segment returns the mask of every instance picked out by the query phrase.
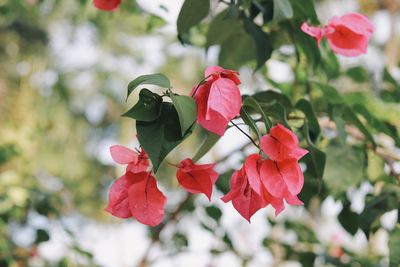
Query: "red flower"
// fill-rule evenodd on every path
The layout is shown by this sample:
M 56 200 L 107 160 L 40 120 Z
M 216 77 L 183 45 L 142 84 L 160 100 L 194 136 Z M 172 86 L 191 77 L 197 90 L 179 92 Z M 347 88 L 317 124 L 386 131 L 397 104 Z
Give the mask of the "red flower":
M 179 183 L 184 189 L 191 193 L 204 193 L 210 200 L 211 198 L 213 184 L 217 181 L 218 175 L 213 169 L 216 164 L 194 164 L 191 159 L 188 158 L 180 162 L 176 175 Z
M 231 70 L 227 70 L 217 66 L 207 67 L 205 73 L 206 81 L 201 85 L 192 89 L 192 94 L 197 105 L 197 122 L 204 128 L 212 132 L 222 136 L 224 133 L 229 121 L 239 115 L 242 103 L 242 101 L 238 85 L 241 81 L 237 78 L 238 73 Z
M 247 157 L 241 170 L 234 172 L 231 178 L 230 185 L 230 191 L 221 199 L 225 202 L 231 201 L 236 210 L 249 222 L 252 215 L 260 209 L 270 204 L 275 210 L 275 216 L 285 209 L 284 199 L 289 205 L 303 205 L 303 202 L 296 197 L 301 190 L 304 183 L 304 176 L 296 159 L 291 159 L 279 162 L 274 161 L 270 159 L 263 160 L 259 154 L 252 154 Z
M 333 17 L 327 26 L 322 28 L 320 27 L 309 26 L 307 23 L 303 23 L 301 27 L 302 31 L 317 39 L 318 44 L 323 37 L 325 35 L 331 48 L 335 53 L 351 57 L 366 53 L 369 40 L 371 37 L 375 27 L 369 22 L 368 18 L 363 15 L 356 13 L 351 13 L 340 17 Z
M 162 193 L 157 187 L 155 178 L 148 172 L 140 172 L 138 173 L 128 172 L 116 180 L 109 191 L 109 202 L 106 211 L 115 216 L 121 218 L 126 218 L 133 217 L 141 223 L 151 226 L 156 226 L 161 222 L 164 215 L 164 207 L 166 200 L 165 196 Z
M 93 0 L 93 3 L 96 8 L 106 11 L 111 11 L 115 9 L 120 5 L 121 1 L 122 0 Z
M 261 148 L 266 155 L 272 160 L 277 161 L 281 161 L 289 159 L 293 159 L 298 160 L 308 153 L 308 151 L 298 146 L 298 139 L 296 135 L 291 131 L 280 124 L 273 127 L 268 135 L 264 135 L 261 139 Z
M 144 150 L 142 148 L 140 152 L 141 153 L 139 153 L 128 148 L 120 145 L 115 145 L 110 147 L 110 152 L 113 159 L 116 163 L 123 164 L 128 164 L 127 168 L 127 172 L 135 172 L 133 173 L 142 172 L 146 172 L 149 166 L 149 162 L 148 157 Z
M 258 194 L 252 189 L 249 183 L 247 175 L 243 167 L 242 169 L 233 173 L 231 177 L 230 184 L 230 191 L 226 195 L 221 198 L 225 203 L 231 201 L 234 207 L 246 220 L 250 222 L 251 217 L 259 210 L 265 207 L 268 203 Z

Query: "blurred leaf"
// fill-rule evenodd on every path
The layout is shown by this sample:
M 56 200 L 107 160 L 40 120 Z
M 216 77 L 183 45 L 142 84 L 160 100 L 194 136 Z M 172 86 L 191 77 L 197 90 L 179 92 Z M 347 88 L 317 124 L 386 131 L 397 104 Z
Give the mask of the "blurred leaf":
M 343 208 L 338 217 L 338 219 L 340 223 L 346 231 L 352 235 L 354 235 L 357 231 L 359 227 L 359 218 L 360 216 L 356 213 L 350 210 L 350 202 L 346 200 L 343 204 Z
M 173 240 L 175 247 L 179 249 L 180 248 L 187 247 L 189 243 L 187 238 L 184 234 L 180 233 L 175 233 L 173 237 Z
M 222 137 L 211 132 L 205 130 L 206 134 L 204 141 L 196 153 L 192 158 L 193 162 L 196 162 L 204 156 L 218 141 L 218 140 Z
M 389 238 L 389 256 L 390 266 L 399 266 L 400 264 L 400 225 L 398 222 L 393 232 L 390 233 Z
M 171 87 L 169 79 L 164 75 L 160 73 L 155 73 L 157 74 L 143 75 L 138 77 L 132 81 L 128 84 L 128 89 L 127 98 L 131 94 L 134 89 L 140 85 L 145 85 L 143 84 L 152 85 L 156 85 L 165 88 L 169 88 Z
M 18 155 L 17 149 L 15 145 L 13 144 L 5 144 L 0 146 L 0 165 L 4 164 L 12 158 Z
M 212 206 L 210 206 L 205 208 L 207 215 L 212 218 L 218 223 L 219 222 L 221 217 L 222 217 L 222 212 L 218 207 Z
M 152 121 L 158 118 L 160 115 L 162 103 L 162 97 L 154 93 L 149 90 L 144 88 L 140 91 L 139 95 L 139 99 L 137 103 L 128 111 L 121 116 L 123 116 L 132 118 L 136 120 L 145 121 Z
M 222 42 L 219 57 L 219 65 L 223 66 L 224 68 L 237 69 L 255 59 L 257 55 L 256 52 L 257 48 L 255 43 L 251 36 L 245 32 L 241 29 L 238 29 L 234 35 L 231 35 Z
M 272 43 L 270 36 L 262 30 L 262 28 L 257 25 L 252 21 L 246 18 L 244 26 L 245 25 L 246 30 L 254 40 L 256 46 L 257 56 L 256 58 L 257 60 L 256 70 L 263 66 L 266 61 L 270 58 L 273 50 L 271 43 Z M 282 0 L 277 0 L 280 1 L 284 1 Z
M 320 24 L 316 13 L 314 4 L 314 0 L 304 0 L 300 1 L 296 0 L 290 0 L 291 3 L 296 17 L 300 18 L 304 21 L 306 20 L 310 20 L 312 24 L 316 25 Z
M 236 35 L 238 29 L 243 28 L 241 21 L 237 18 L 229 16 L 230 9 L 228 8 L 220 13 L 211 21 L 206 37 L 206 48 L 212 45 L 221 44 L 232 35 Z
M 288 220 L 284 222 L 286 228 L 289 229 L 293 230 L 297 234 L 299 242 L 313 243 L 317 243 L 319 242 L 317 237 L 312 229 L 304 223 L 292 221 Z
M 178 36 L 182 43 L 187 43 L 188 39 L 187 34 L 188 36 L 189 31 L 192 27 L 197 25 L 208 15 L 210 8 L 210 0 L 185 0 L 178 16 L 177 23 Z
M 324 172 L 325 165 L 326 161 L 326 154 L 322 151 L 315 147 L 311 146 L 306 149 L 310 152 L 304 156 L 301 161 L 305 163 L 307 167 L 306 172 L 307 174 L 319 179 L 322 179 Z
M 289 19 L 293 17 L 293 11 L 292 6 L 289 0 L 273 0 L 273 20 L 276 22 L 281 21 L 279 20 Z
M 364 82 L 368 81 L 370 76 L 365 68 L 359 66 L 350 68 L 345 72 L 347 76 L 348 76 L 355 82 L 361 83 Z
M 42 229 L 37 229 L 36 232 L 37 237 L 36 235 L 35 245 L 36 244 L 37 244 L 48 241 L 49 239 L 50 241 L 50 237 L 47 231 Z
M 161 109 L 161 115 L 155 120 L 150 122 L 136 121 L 136 126 L 138 139 L 141 145 L 150 157 L 155 172 L 157 171 L 159 166 L 168 153 L 186 138 L 188 135 L 182 137 L 179 119 L 176 109 L 171 103 L 163 102 Z
M 232 176 L 233 170 L 230 170 L 226 172 L 219 175 L 218 179 L 216 183 L 216 188 L 224 194 L 228 193 L 230 189 L 230 177 Z
M 305 114 L 307 122 L 309 126 L 309 131 L 311 140 L 314 142 L 316 141 L 320 134 L 321 130 L 318 122 L 317 117 L 310 102 L 309 101 L 304 99 L 300 99 L 296 104 L 295 107 L 300 110 Z
M 333 196 L 336 197 L 346 192 L 348 188 L 359 185 L 364 177 L 365 162 L 363 153 L 359 150 L 355 149 L 348 145 L 330 143 L 325 151 L 327 156 L 324 176 L 324 180 L 328 188 Z
M 182 136 L 184 136 L 188 130 L 192 127 L 196 120 L 197 112 L 197 107 L 195 102 L 193 98 L 188 96 L 182 95 L 176 95 L 170 92 L 170 96 L 178 114 L 181 128 L 182 132 Z
M 380 194 L 376 196 L 370 195 L 367 196 L 364 209 L 360 216 L 360 227 L 368 237 L 371 230 L 377 230 L 372 228 L 373 226 L 376 220 L 377 220 L 385 213 L 394 209 L 398 209 L 398 197 L 396 193 L 397 188 L 391 188 L 385 187 Z

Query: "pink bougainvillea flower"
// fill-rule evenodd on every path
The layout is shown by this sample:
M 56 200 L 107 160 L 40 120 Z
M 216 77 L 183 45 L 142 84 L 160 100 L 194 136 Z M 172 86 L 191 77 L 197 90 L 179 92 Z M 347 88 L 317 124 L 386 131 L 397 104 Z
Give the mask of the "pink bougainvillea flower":
M 299 142 L 297 136 L 291 131 L 280 124 L 275 125 L 277 126 L 272 127 L 268 135 L 264 135 L 261 139 L 261 148 L 266 155 L 271 159 L 275 161 L 281 161 L 289 159 L 293 159 L 298 160 L 308 153 L 308 151 L 298 146 Z
M 111 214 L 117 217 L 122 218 L 128 218 L 132 216 L 129 208 L 128 191 L 129 187 L 134 184 L 146 179 L 149 174 L 147 172 L 143 172 L 137 173 L 128 172 L 116 180 L 112 185 L 109 191 L 109 202 L 107 207 L 105 210 Z
M 120 5 L 121 1 L 122 0 L 93 0 L 93 3 L 96 8 L 106 11 L 110 11 L 114 10 Z
M 218 177 L 218 173 L 213 170 L 215 164 L 194 164 L 191 159 L 187 158 L 187 159 L 181 161 L 178 167 L 176 175 L 179 183 L 184 189 L 191 193 L 204 193 L 211 200 L 212 188 L 216 181 Z
M 148 178 L 141 181 L 129 187 L 128 191 L 128 195 L 130 211 L 133 217 L 140 222 L 149 226 L 155 226 L 161 223 L 164 215 L 164 206 L 166 202 L 166 198 L 163 194 L 158 188 L 155 178 L 149 174 Z
M 333 17 L 326 27 L 317 27 L 311 26 L 304 22 L 301 27 L 302 31 L 317 39 L 318 43 L 325 35 L 331 48 L 335 53 L 346 56 L 353 57 L 366 53 L 369 40 L 371 37 L 374 30 L 374 27 L 368 19 L 368 18 L 361 14 L 355 13 L 351 13 L 340 17 Z
M 251 217 L 259 210 L 265 207 L 268 203 L 258 194 L 252 189 L 248 181 L 248 179 L 243 167 L 242 169 L 233 173 L 231 177 L 230 184 L 230 191 L 226 195 L 221 198 L 225 203 L 231 201 L 234 207 L 239 213 L 245 219 L 250 222 Z
M 157 187 L 155 178 L 148 172 L 138 172 L 140 173 L 127 172 L 126 174 L 117 179 L 111 187 L 109 193 L 109 202 L 107 207 L 105 210 L 114 216 L 121 218 L 128 218 L 132 217 L 144 224 L 151 226 L 156 226 L 161 222 L 164 215 L 164 207 L 166 199 L 162 192 Z
M 217 66 L 210 66 L 205 71 L 205 75 L 206 79 L 204 83 L 199 86 L 194 86 L 191 93 L 193 96 L 197 105 L 197 122 L 204 128 L 221 136 L 223 135 L 230 120 L 239 115 L 242 101 L 238 85 L 241 81 L 237 78 L 238 73 L 231 70 L 226 70 Z
M 123 164 L 127 164 L 127 172 L 144 172 L 148 170 L 149 164 L 148 156 L 147 155 L 143 149 L 141 149 L 139 153 L 126 147 L 119 145 L 115 145 L 110 147 L 110 152 L 113 159 L 116 163 Z
M 273 197 L 285 199 L 287 195 L 293 196 L 297 196 L 300 192 L 304 184 L 304 177 L 298 162 L 294 159 L 287 160 L 278 162 L 268 159 L 263 161 L 260 170 L 260 174 L 261 180 L 265 188 Z M 289 201 L 296 201 L 291 197 L 289 197 Z

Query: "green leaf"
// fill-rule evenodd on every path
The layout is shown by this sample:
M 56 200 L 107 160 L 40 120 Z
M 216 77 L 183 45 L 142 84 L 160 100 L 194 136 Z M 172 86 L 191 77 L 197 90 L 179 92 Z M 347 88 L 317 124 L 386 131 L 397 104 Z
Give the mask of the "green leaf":
M 162 104 L 160 116 L 155 120 L 150 122 L 136 121 L 136 127 L 139 141 L 141 145 L 148 154 L 153 165 L 154 171 L 155 173 L 157 171 L 161 163 L 168 153 L 172 150 L 186 138 L 188 134 L 182 137 L 180 123 L 178 114 L 175 108 L 171 103 L 163 102 Z
M 311 21 L 311 23 L 316 25 L 320 24 L 316 13 L 314 4 L 314 0 L 301 0 L 303 1 L 295 0 L 290 0 L 296 17 L 300 18 L 302 21 L 309 20 Z
M 254 23 L 251 19 L 246 19 L 244 25 L 246 30 L 254 40 L 256 48 L 257 54 L 256 53 L 257 57 L 256 56 L 257 61 L 256 70 L 263 66 L 265 63 L 271 56 L 273 50 L 272 43 L 270 36 L 262 30 L 262 28 Z
M 314 142 L 317 140 L 320 134 L 321 130 L 315 113 L 309 101 L 304 99 L 300 99 L 296 104 L 295 107 L 300 110 L 305 114 L 307 122 L 309 126 L 309 132 L 311 140 Z
M 123 116 L 132 118 L 136 120 L 145 121 L 152 121 L 158 118 L 160 115 L 162 103 L 162 97 L 154 93 L 147 89 L 142 89 L 139 94 L 139 101 L 128 111 L 121 116 Z
M 260 105 L 263 104 L 270 104 L 276 102 L 280 103 L 289 113 L 293 108 L 293 107 L 289 98 L 285 95 L 279 92 L 272 90 L 266 90 L 268 91 L 263 91 L 255 94 L 252 96 Z
M 348 145 L 344 145 L 332 143 L 328 145 L 326 152 L 326 157 L 327 155 L 325 170 L 323 178 L 328 188 L 333 196 L 337 197 L 346 192 L 347 189 L 353 186 L 358 186 L 364 178 L 365 161 L 363 153 L 359 150 L 357 150 Z
M 240 111 L 240 115 L 243 120 L 245 123 L 245 124 L 249 126 L 251 130 L 253 130 L 256 135 L 257 135 L 257 139 L 260 140 L 261 136 L 261 135 L 257 126 L 255 122 L 246 110 L 247 108 L 247 106 L 242 106 L 241 110 Z
M 198 150 L 195 155 L 192 159 L 193 162 L 196 162 L 204 156 L 218 141 L 218 140 L 222 137 L 211 132 L 205 131 L 206 132 L 206 136 L 203 143 L 202 144 Z
M 233 171 L 234 170 L 230 170 L 226 172 L 219 175 L 218 179 L 215 185 L 216 185 L 216 188 L 224 194 L 228 193 L 230 189 L 230 179 L 232 175 Z
M 177 25 L 178 35 L 181 41 L 184 43 L 188 42 L 188 36 L 189 31 L 193 26 L 197 25 L 208 15 L 210 8 L 210 0 L 185 0 L 178 16 Z
M 132 91 L 140 85 L 144 85 L 145 84 L 150 85 L 154 85 L 159 86 L 165 88 L 169 88 L 171 87 L 169 79 L 164 75 L 160 73 L 155 73 L 157 74 L 144 75 L 140 76 L 132 81 L 128 84 L 128 89 L 127 98 L 132 92 Z
M 315 147 L 311 146 L 306 149 L 310 152 L 302 158 L 302 161 L 306 164 L 307 168 L 306 170 L 306 174 L 319 179 L 322 179 L 326 162 L 326 154 L 322 151 Z
M 170 96 L 178 114 L 182 133 L 182 136 L 184 136 L 188 130 L 192 127 L 196 120 L 197 112 L 197 107 L 195 102 L 193 98 L 188 96 L 182 95 L 176 95 L 170 92 Z
M 360 83 L 368 81 L 370 76 L 365 68 L 358 66 L 356 67 L 350 68 L 344 73 L 348 76 L 354 81 Z
M 224 68 L 236 69 L 250 62 L 256 58 L 256 45 L 254 41 L 251 36 L 244 31 L 239 29 L 234 35 L 230 35 L 229 38 L 225 39 L 221 45 L 219 57 L 219 65 L 226 67 Z
M 208 206 L 210 207 L 206 207 L 205 210 L 208 216 L 212 218 L 218 223 L 220 219 L 222 216 L 222 212 L 218 207 L 212 206 Z
M 273 0 L 273 20 L 276 22 L 278 22 L 285 19 L 289 19 L 293 17 L 293 9 L 291 4 L 289 0 Z
M 323 83 L 317 82 L 311 82 L 312 86 L 313 85 L 321 91 L 323 95 L 324 100 L 332 104 L 341 104 L 345 102 L 345 101 L 342 95 L 333 87 L 329 85 Z
M 396 226 L 396 227 L 393 232 L 390 233 L 389 240 L 389 256 L 390 266 L 399 266 L 400 264 L 400 252 L 399 254 L 400 248 L 400 224 L 399 222 Z
M 272 117 L 278 122 L 279 122 L 285 126 L 285 127 L 290 128 L 290 127 L 287 120 L 287 113 L 286 109 L 281 103 L 277 102 L 274 102 L 270 104 L 266 104 L 260 103 L 261 108 L 263 109 L 264 113 Z
M 245 96 L 243 100 L 243 106 L 247 106 L 251 108 L 256 112 L 257 112 L 261 115 L 266 128 L 266 130 L 268 133 L 271 127 L 272 127 L 272 123 L 258 102 L 251 96 Z
M 343 203 L 343 208 L 338 217 L 339 222 L 340 222 L 344 229 L 352 235 L 356 234 L 356 233 L 359 228 L 359 216 L 356 212 L 351 211 L 350 206 L 351 203 L 347 200 Z
M 37 229 L 36 232 L 37 236 L 36 237 L 35 244 L 37 244 L 48 241 L 50 238 L 50 237 L 47 231 L 42 229 Z
M 396 191 L 397 193 L 398 188 L 388 187 L 384 187 L 380 194 L 376 196 L 370 195 L 366 196 L 365 207 L 363 211 L 360 216 L 360 227 L 368 237 L 371 230 L 377 230 L 378 227 L 373 227 L 374 225 L 383 214 L 387 212 L 398 208 L 398 201 Z
M 220 13 L 211 21 L 206 37 L 206 49 L 212 45 L 221 44 L 227 39 L 231 36 L 236 34 L 238 29 L 244 28 L 241 22 L 238 18 L 236 18 L 228 15 L 230 10 L 229 8 Z
M 352 109 L 350 107 L 346 106 L 345 105 L 343 112 L 343 119 L 347 122 L 352 124 L 360 130 L 364 135 L 367 140 L 372 144 L 374 148 L 376 148 L 376 144 L 373 137 L 369 131 L 359 119 Z

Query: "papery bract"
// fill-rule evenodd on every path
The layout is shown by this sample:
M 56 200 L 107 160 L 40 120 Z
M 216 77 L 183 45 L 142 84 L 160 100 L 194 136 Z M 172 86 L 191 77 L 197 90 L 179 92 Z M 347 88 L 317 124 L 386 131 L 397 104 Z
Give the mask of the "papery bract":
M 240 171 L 236 171 L 232 174 L 230 184 L 230 191 L 226 195 L 221 198 L 224 202 L 232 201 L 233 206 L 239 213 L 243 217 L 250 222 L 251 217 L 259 210 L 265 207 L 268 203 L 250 187 L 245 171 L 242 168 Z
M 149 226 L 155 226 L 161 223 L 164 215 L 164 206 L 166 201 L 166 197 L 163 194 L 158 188 L 155 179 L 150 173 L 147 178 L 141 181 L 130 186 L 128 190 L 129 205 L 130 211 L 133 217 L 140 222 Z
M 275 161 L 282 161 L 288 159 L 294 159 L 298 160 L 308 153 L 308 151 L 298 146 L 299 141 L 296 135 L 291 131 L 280 124 L 275 125 L 277 126 L 272 127 L 268 135 L 264 135 L 261 139 L 261 148 L 266 155 L 271 159 Z
M 144 172 L 148 170 L 149 164 L 148 156 L 147 155 L 143 149 L 141 149 L 140 153 L 120 145 L 115 145 L 110 147 L 110 152 L 113 159 L 116 163 L 123 164 L 128 164 L 127 168 L 127 172 Z
M 285 198 L 289 194 L 293 196 L 297 195 L 301 190 L 304 184 L 304 177 L 300 167 L 297 161 L 293 159 L 278 162 L 268 159 L 262 162 L 260 170 L 261 181 L 262 181 L 267 191 L 274 197 L 281 198 Z
M 215 164 L 194 164 L 191 159 L 188 158 L 180 162 L 176 175 L 179 183 L 184 189 L 191 193 L 204 193 L 211 200 L 212 189 L 213 185 L 216 181 L 218 177 L 218 173 L 213 170 Z
M 237 76 L 238 73 L 230 70 L 226 70 L 217 66 L 207 67 L 205 73 L 206 79 L 204 83 L 198 86 L 194 86 L 191 93 L 193 96 L 197 105 L 197 122 L 204 128 L 219 135 L 223 135 L 230 120 L 239 115 L 242 103 L 242 101 L 238 85 L 240 81 Z
M 96 8 L 106 11 L 111 11 L 115 9 L 120 5 L 121 1 L 122 0 L 93 0 L 93 3 Z
M 319 27 L 311 26 L 304 22 L 301 27 L 302 31 L 317 39 L 318 44 L 324 35 L 326 37 L 331 48 L 336 53 L 342 55 L 351 57 L 366 53 L 369 40 L 371 38 L 374 28 L 368 19 L 368 18 L 361 14 L 355 13 L 351 13 L 340 17 L 333 17 L 326 27 Z
M 149 174 L 146 172 L 136 173 L 128 172 L 116 180 L 112 185 L 109 191 L 109 200 L 107 208 L 104 210 L 115 216 L 121 218 L 128 218 L 132 216 L 130 209 L 129 201 L 128 196 L 128 190 L 130 186 L 141 181 L 145 180 Z

